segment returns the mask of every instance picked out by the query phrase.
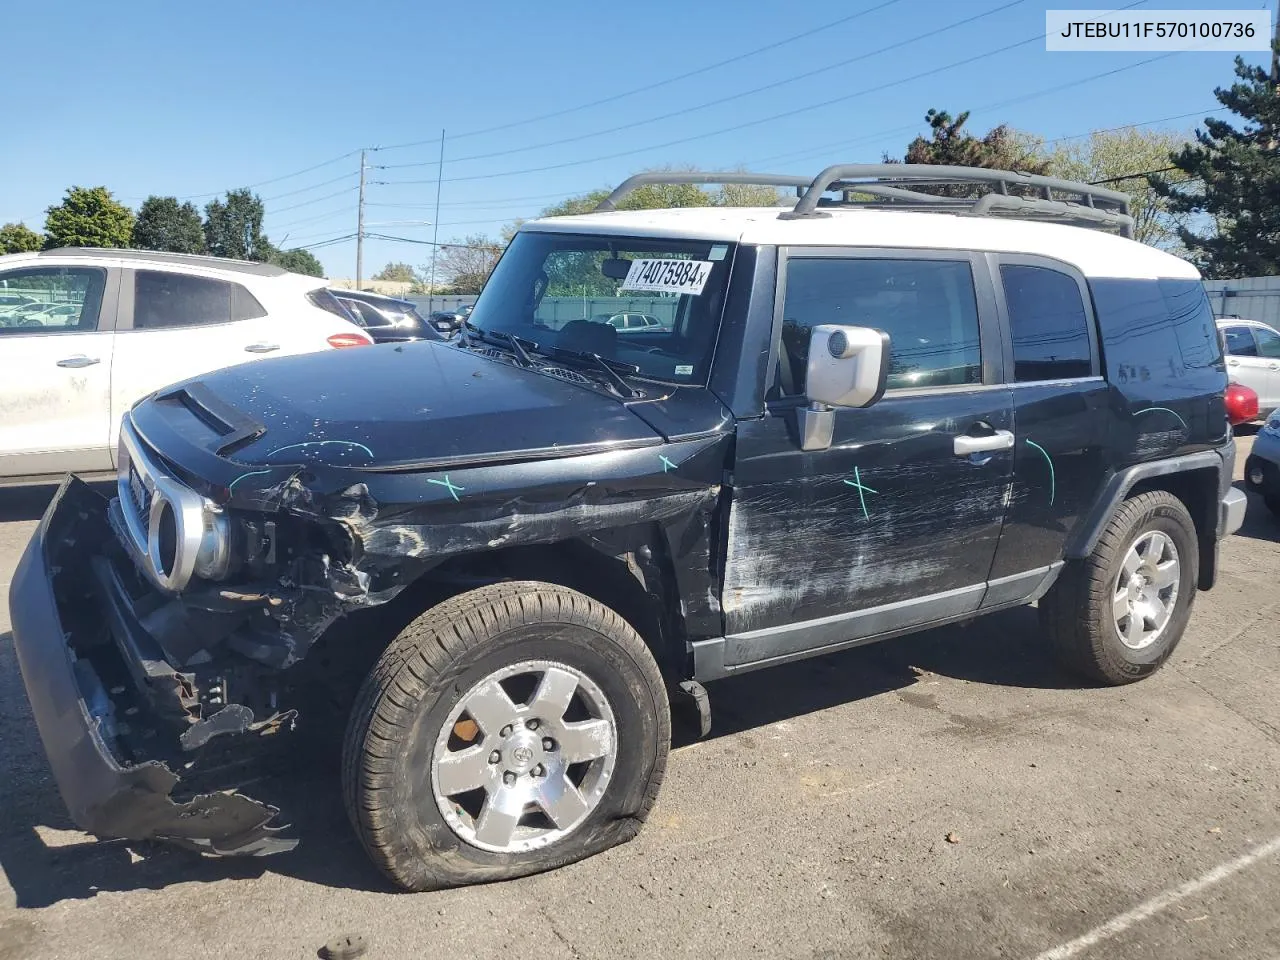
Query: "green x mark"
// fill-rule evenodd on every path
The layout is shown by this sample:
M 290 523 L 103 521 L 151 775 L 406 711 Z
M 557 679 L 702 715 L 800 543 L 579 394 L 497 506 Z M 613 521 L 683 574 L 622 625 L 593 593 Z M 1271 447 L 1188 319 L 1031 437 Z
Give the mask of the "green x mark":
M 869 519 L 869 514 L 865 499 L 865 493 L 878 494 L 878 491 L 865 485 L 861 482 L 859 468 L 855 466 L 855 480 L 843 479 L 842 483 L 857 488 L 859 495 L 861 507 L 865 519 Z
M 455 501 L 459 501 L 458 492 L 466 489 L 462 487 L 454 484 L 449 479 L 447 473 L 443 480 L 430 478 L 426 481 L 429 483 L 443 486 L 447 488 Z

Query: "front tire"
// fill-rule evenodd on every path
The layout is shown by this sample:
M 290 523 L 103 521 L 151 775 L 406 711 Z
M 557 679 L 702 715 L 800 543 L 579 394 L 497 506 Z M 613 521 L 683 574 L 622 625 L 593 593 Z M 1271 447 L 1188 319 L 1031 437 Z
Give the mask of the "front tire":
M 518 877 L 565 865 L 633 838 L 652 806 L 664 773 L 670 738 L 670 716 L 665 687 L 653 656 L 633 628 L 611 610 L 576 591 L 542 582 L 492 584 L 448 600 L 422 614 L 390 645 L 364 683 L 352 713 L 344 747 L 344 794 L 349 816 L 370 857 L 389 878 L 406 889 L 423 890 Z
M 1194 524 L 1183 502 L 1166 491 L 1152 491 L 1124 500 L 1087 559 L 1070 562 L 1040 605 L 1040 620 L 1062 665 L 1096 682 L 1115 686 L 1135 682 L 1153 674 L 1171 655 L 1186 628 L 1198 582 L 1198 543 Z

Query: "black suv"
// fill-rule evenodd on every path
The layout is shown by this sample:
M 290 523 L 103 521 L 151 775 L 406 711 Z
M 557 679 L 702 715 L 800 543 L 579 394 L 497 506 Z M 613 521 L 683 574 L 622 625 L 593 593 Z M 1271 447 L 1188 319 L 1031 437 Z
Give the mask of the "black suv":
M 234 790 L 228 759 L 330 715 L 329 693 L 353 681 L 342 778 L 351 820 L 370 856 L 396 882 L 413 890 L 517 876 L 564 864 L 633 837 L 655 801 L 670 745 L 670 695 L 711 721 L 704 681 L 1038 601 L 1046 643 L 1087 679 L 1116 685 L 1149 676 L 1173 653 L 1197 594 L 1215 583 L 1219 539 L 1240 527 L 1245 499 L 1231 484 L 1234 448 L 1224 409 L 1225 364 L 1205 293 L 1190 265 L 1133 241 L 1125 196 L 1096 187 L 1000 171 L 894 165 L 829 168 L 815 179 L 691 174 L 644 175 L 623 185 L 593 214 L 525 223 L 501 260 L 459 341 L 286 358 L 230 368 L 170 387 L 137 404 L 121 429 L 118 496 L 109 502 L 74 477 L 65 480 L 25 554 L 10 589 L 14 641 L 39 731 L 73 820 L 99 835 L 165 838 L 208 853 L 268 853 L 294 844 L 269 824 L 277 811 Z M 804 192 L 792 208 L 610 212 L 636 185 L 657 180 L 774 183 Z M 654 315 L 660 325 L 623 337 L 599 312 Z M 407 627 L 386 632 L 374 606 L 408 605 Z

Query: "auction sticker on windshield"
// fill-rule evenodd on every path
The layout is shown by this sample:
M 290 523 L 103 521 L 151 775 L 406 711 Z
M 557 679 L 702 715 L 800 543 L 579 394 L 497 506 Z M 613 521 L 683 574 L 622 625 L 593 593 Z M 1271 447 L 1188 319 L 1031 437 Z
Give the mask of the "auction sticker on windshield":
M 714 266 L 710 261 L 674 259 L 638 259 L 632 262 L 626 278 L 621 285 L 621 289 L 697 295 L 701 293 Z

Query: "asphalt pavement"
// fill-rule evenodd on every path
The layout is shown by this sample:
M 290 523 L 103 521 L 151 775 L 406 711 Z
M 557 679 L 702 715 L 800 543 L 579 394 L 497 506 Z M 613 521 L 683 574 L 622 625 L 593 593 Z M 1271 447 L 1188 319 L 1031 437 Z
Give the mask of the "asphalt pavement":
M 7 604 L 0 608 L 0 960 L 75 958 L 312 958 L 329 939 L 348 933 L 364 936 L 368 958 L 470 957 L 607 960 L 637 957 L 999 958 L 1111 960 L 1280 957 L 1280 590 L 1280 523 L 1252 496 L 1244 530 L 1223 545 L 1219 586 L 1198 596 L 1190 628 L 1166 669 L 1144 683 L 1122 688 L 1090 688 L 1058 670 L 1047 655 L 1030 608 L 711 685 L 713 736 L 676 746 L 655 813 L 637 841 L 558 872 L 508 883 L 430 894 L 395 893 L 366 861 L 341 809 L 333 750 L 322 748 L 263 769 L 261 789 L 288 811 L 303 844 L 293 853 L 260 860 L 209 860 L 159 845 L 95 841 L 68 822 L 33 727 L 9 637 Z M 0 491 L 0 593 L 6 584 L 51 491 Z

